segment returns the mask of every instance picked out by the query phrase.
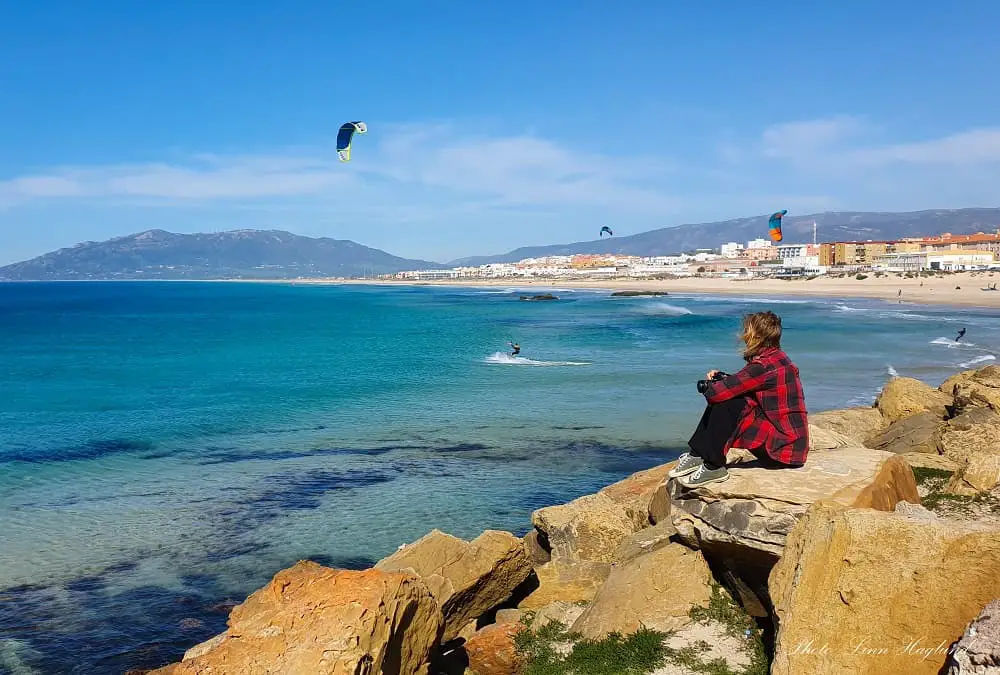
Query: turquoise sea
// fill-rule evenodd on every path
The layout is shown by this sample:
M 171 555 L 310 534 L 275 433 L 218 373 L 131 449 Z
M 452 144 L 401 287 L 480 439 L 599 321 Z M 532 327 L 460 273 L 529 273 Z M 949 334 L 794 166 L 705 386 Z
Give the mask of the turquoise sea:
M 1000 347 L 1000 312 L 845 299 L 748 298 L 686 295 L 652 298 L 611 298 L 609 292 L 553 289 L 560 301 L 520 303 L 518 289 L 421 288 L 220 283 L 49 283 L 0 286 L 0 673 L 117 673 L 177 660 L 186 648 L 224 629 L 228 610 L 281 568 L 307 557 L 334 566 L 363 568 L 434 527 L 468 538 L 489 527 L 525 533 L 532 509 L 571 499 L 679 454 L 704 404 L 694 384 L 709 368 L 739 369 L 737 333 L 742 313 L 769 308 L 783 316 L 786 349 L 800 367 L 810 410 L 869 404 L 891 372 L 937 383 L 960 368 L 991 363 Z M 504 355 L 507 340 L 521 342 L 523 360 Z M 968 343 L 952 341 L 963 325 Z

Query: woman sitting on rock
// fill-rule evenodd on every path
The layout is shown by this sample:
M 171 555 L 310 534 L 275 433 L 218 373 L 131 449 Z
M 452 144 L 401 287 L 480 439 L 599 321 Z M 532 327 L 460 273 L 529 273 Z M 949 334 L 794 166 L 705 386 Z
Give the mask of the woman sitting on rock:
M 775 313 L 768 311 L 744 316 L 741 338 L 745 344 L 743 355 L 747 365 L 736 374 L 728 375 L 715 370 L 708 372 L 708 382 L 700 387 L 709 404 L 688 444 L 691 450 L 680 457 L 676 466 L 668 475 L 672 478 L 682 478 L 682 485 L 693 487 L 726 480 L 729 476 L 726 466 L 726 454 L 733 447 L 749 450 L 765 465 L 773 468 L 802 466 L 806 460 L 809 445 L 806 406 L 797 368 L 780 348 L 781 320 Z

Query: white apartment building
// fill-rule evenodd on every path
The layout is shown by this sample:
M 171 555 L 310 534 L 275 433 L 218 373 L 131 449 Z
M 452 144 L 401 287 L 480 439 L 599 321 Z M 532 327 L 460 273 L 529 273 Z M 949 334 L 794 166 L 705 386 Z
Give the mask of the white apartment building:
M 743 244 L 735 242 L 730 242 L 720 246 L 720 254 L 722 258 L 734 258 L 738 257 L 738 253 L 744 248 Z
M 779 258 L 788 258 L 808 256 L 810 245 L 806 244 L 784 244 L 776 246 Z
M 772 246 L 772 242 L 768 239 L 758 238 L 747 242 L 746 249 L 753 249 L 768 248 Z
M 800 269 L 806 274 L 825 274 L 828 268 L 819 265 L 819 255 L 800 255 L 802 256 L 782 257 L 782 266 L 787 269 Z
M 923 270 L 960 271 L 980 269 L 990 266 L 995 260 L 995 255 L 988 251 L 956 250 L 935 251 L 890 253 L 875 258 L 872 270 L 894 272 L 915 272 Z

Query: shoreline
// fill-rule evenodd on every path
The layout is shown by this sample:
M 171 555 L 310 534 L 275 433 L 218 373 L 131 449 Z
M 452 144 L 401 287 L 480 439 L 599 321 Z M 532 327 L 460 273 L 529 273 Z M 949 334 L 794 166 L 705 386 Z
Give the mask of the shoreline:
M 392 286 L 414 287 L 419 286 L 450 287 L 571 288 L 616 291 L 627 290 L 703 294 L 743 295 L 747 296 L 768 295 L 831 298 L 855 298 L 897 301 L 901 304 L 943 305 L 985 309 L 1000 309 L 1000 294 L 981 290 L 989 282 L 989 276 L 966 272 L 931 278 L 868 278 L 860 281 L 852 277 L 843 279 L 821 278 L 797 281 L 766 279 L 747 281 L 712 278 L 685 278 L 666 280 L 571 280 L 549 279 L 399 281 L 371 280 L 290 280 L 284 283 Z
M 390 280 L 323 278 L 299 279 L 149 279 L 0 281 L 0 284 L 61 283 L 239 283 L 260 284 L 425 287 L 546 289 L 561 288 L 615 291 L 626 290 L 709 295 L 714 294 L 747 296 L 768 295 L 825 298 L 884 300 L 891 303 L 933 305 L 986 309 L 1000 309 L 1000 294 L 982 290 L 983 286 L 1000 282 L 1000 273 L 960 272 L 941 277 L 913 278 L 876 278 L 871 276 L 860 281 L 852 277 L 786 281 L 773 279 L 740 280 L 692 277 L 664 280 L 609 279 L 605 280 L 512 278 L 508 279 L 410 280 Z

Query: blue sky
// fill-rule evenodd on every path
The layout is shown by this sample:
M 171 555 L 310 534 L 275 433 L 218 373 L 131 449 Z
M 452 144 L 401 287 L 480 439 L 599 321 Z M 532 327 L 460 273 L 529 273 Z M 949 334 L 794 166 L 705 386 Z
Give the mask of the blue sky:
M 401 255 L 437 260 L 504 251 L 517 246 L 592 239 L 604 223 L 621 235 L 660 227 L 789 209 L 790 214 L 830 210 L 901 210 L 1000 205 L 999 2 L 968 0 L 960 3 L 862 2 L 681 3 L 656 1 L 426 2 L 336 3 L 313 0 L 137 3 L 123 0 L 0 1 L 0 265 L 56 248 L 158 227 L 182 233 L 256 227 L 351 239 Z M 338 163 L 332 144 L 340 122 L 365 119 L 371 131 L 357 138 L 351 163 Z

